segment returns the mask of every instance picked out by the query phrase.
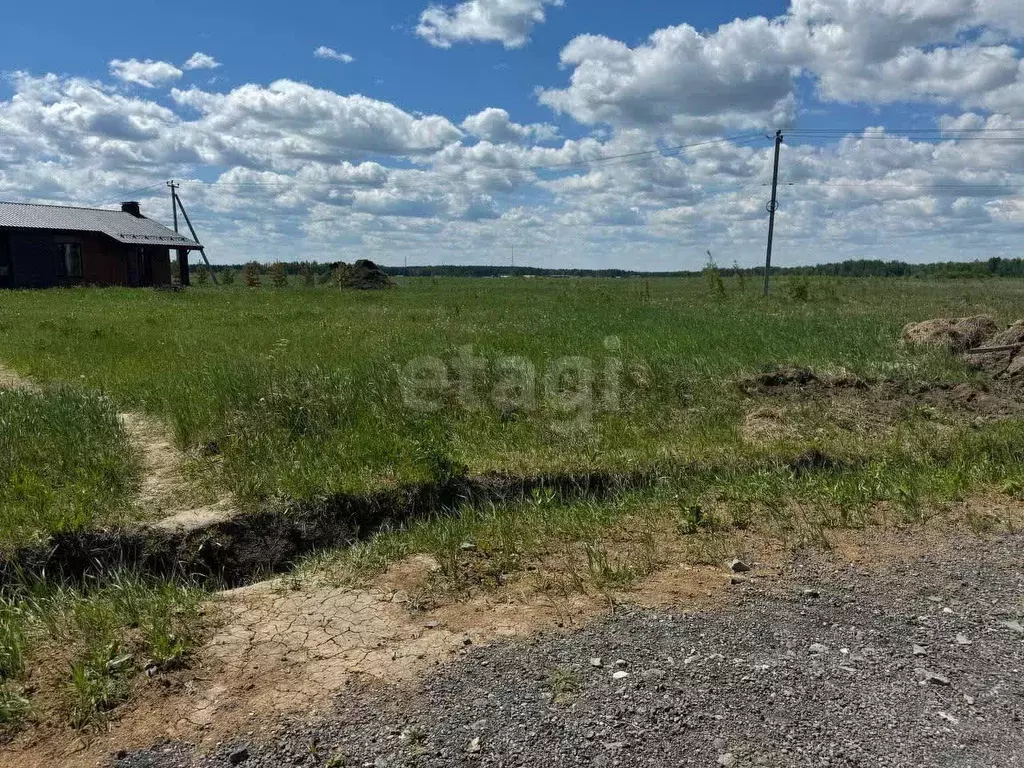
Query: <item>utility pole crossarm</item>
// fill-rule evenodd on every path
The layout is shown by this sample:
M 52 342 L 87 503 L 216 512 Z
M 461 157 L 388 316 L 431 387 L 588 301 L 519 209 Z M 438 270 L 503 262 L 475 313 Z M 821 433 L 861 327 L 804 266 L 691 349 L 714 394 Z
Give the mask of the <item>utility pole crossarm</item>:
M 769 296 L 770 286 L 770 276 L 774 236 L 776 213 L 778 206 L 778 191 L 779 171 L 781 147 L 784 139 L 782 131 L 778 130 L 775 136 L 774 163 L 771 201 L 768 206 L 770 216 L 763 291 L 765 296 Z

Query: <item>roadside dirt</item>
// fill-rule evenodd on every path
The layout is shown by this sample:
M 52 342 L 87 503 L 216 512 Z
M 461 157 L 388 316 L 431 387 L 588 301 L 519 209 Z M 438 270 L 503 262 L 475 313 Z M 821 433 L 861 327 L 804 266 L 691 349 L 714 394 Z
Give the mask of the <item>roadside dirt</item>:
M 350 685 L 321 718 L 304 713 L 285 719 L 271 732 L 240 732 L 209 752 L 175 741 L 120 757 L 117 768 L 224 768 L 237 763 L 254 768 L 289 765 L 499 768 L 540 764 L 640 768 L 655 766 L 876 766 L 1018 766 L 1024 747 L 1020 702 L 1024 696 L 1024 625 L 1024 537 L 1019 534 L 929 536 L 916 529 L 857 536 L 871 560 L 846 559 L 846 551 L 801 550 L 788 560 L 782 578 L 753 578 L 729 588 L 728 604 L 695 611 L 685 604 L 647 609 L 625 605 L 576 629 L 475 649 L 410 686 Z
M 627 590 L 562 593 L 546 588 L 537 580 L 523 577 L 495 590 L 478 590 L 468 595 L 438 595 L 430 586 L 437 565 L 429 556 L 415 556 L 395 565 L 366 586 L 355 588 L 333 583 L 329 570 L 303 580 L 287 577 L 221 593 L 210 608 L 216 627 L 211 638 L 189 669 L 141 684 L 137 698 L 121 708 L 122 715 L 101 733 L 75 733 L 64 730 L 26 734 L 12 744 L 9 758 L 0 757 L 0 765 L 35 766 L 95 766 L 116 750 L 142 748 L 162 739 L 183 740 L 209 748 L 241 731 L 261 731 L 272 728 L 286 715 L 323 713 L 353 685 L 410 686 L 430 670 L 464 655 L 472 648 L 511 638 L 524 638 L 545 630 L 569 631 L 621 604 L 712 606 L 728 599 L 731 573 L 724 567 L 684 565 L 680 548 L 670 564 Z M 764 574 L 777 571 L 780 565 L 764 560 Z M 777 546 L 768 555 L 778 557 Z
M 397 564 L 365 587 L 351 588 L 334 583 L 329 569 L 303 579 L 288 577 L 223 593 L 211 608 L 217 628 L 189 670 L 142 683 L 137 697 L 103 733 L 35 732 L 36 741 L 17 741 L 0 764 L 24 766 L 95 766 L 115 751 L 138 749 L 165 740 L 195 744 L 203 752 L 244 733 L 257 740 L 285 717 L 314 718 L 330 710 L 337 697 L 352 695 L 353 687 L 411 687 L 432 669 L 465 656 L 472 648 L 547 631 L 570 632 L 621 606 L 709 611 L 730 604 L 744 583 L 790 583 L 801 579 L 798 563 L 806 550 L 789 550 L 777 540 L 745 532 L 729 539 L 729 552 L 743 557 L 754 569 L 746 574 L 732 574 L 727 562 L 708 566 L 687 565 L 684 538 L 663 551 L 665 565 L 626 589 L 568 594 L 542 587 L 543 580 L 524 576 L 496 589 L 422 600 L 438 566 L 431 558 L 419 555 Z M 828 532 L 829 547 L 821 556 L 867 569 L 955 547 L 964 539 L 978 540 L 978 535 L 963 527 L 964 520 L 988 515 L 999 529 L 1024 522 L 1024 505 L 1002 496 L 952 506 L 925 526 L 906 529 Z

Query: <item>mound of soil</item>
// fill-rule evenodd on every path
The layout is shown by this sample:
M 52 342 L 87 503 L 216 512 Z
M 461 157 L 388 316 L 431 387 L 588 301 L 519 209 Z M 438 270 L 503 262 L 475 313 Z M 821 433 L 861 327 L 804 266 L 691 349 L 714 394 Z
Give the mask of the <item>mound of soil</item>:
M 967 355 L 967 360 L 972 366 L 985 371 L 997 378 L 1011 378 L 1024 377 L 1024 346 L 1013 349 L 979 355 Z M 1007 329 L 986 340 L 984 346 L 988 348 L 995 348 L 1024 344 L 1024 321 L 1018 321 Z
M 1020 320 L 1001 332 L 993 317 L 985 315 L 956 319 L 942 318 L 911 324 L 905 327 L 902 334 L 904 345 L 920 347 L 939 347 L 961 356 L 963 360 L 976 369 L 984 371 L 996 379 L 1017 378 L 1024 379 L 1024 321 Z M 994 348 L 1000 350 L 979 355 L 971 351 L 980 348 Z
M 351 265 L 341 262 L 332 265 L 332 270 L 340 287 L 362 290 L 379 290 L 391 288 L 394 284 L 389 276 L 377 265 L 369 260 L 361 259 Z
M 780 366 L 740 380 L 736 383 L 742 391 L 748 394 L 769 394 L 776 391 L 790 389 L 865 389 L 869 386 L 867 382 L 852 376 L 832 376 L 816 373 L 808 368 L 797 366 Z
M 886 378 L 868 381 L 849 376 L 831 376 L 794 366 L 779 367 L 738 381 L 737 386 L 748 396 L 759 403 L 747 416 L 742 426 L 743 435 L 753 441 L 773 440 L 806 432 L 811 427 L 801 420 L 807 406 L 820 407 L 823 421 L 854 431 L 879 432 L 924 410 L 932 413 L 931 418 L 950 424 L 981 423 L 1021 417 L 1024 413 L 1024 354 L 1019 354 L 1007 365 L 1007 353 L 999 353 L 999 374 L 968 383 L 906 381 Z M 1024 323 L 1019 323 L 1016 332 L 1024 336 Z M 1017 371 L 1020 375 L 1013 380 L 1007 371 Z
M 904 344 L 915 347 L 938 347 L 947 349 L 954 353 L 961 353 L 978 346 L 995 336 L 999 329 L 995 319 L 986 315 L 964 318 L 940 318 L 909 324 L 903 329 L 902 336 Z

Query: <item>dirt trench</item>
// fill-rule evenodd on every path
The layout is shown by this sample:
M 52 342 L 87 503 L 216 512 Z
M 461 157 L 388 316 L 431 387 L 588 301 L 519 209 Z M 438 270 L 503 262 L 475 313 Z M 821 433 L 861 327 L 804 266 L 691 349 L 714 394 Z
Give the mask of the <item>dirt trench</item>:
M 141 414 L 125 413 L 121 420 L 144 460 L 144 477 L 137 502 L 152 522 L 125 528 L 56 534 L 43 546 L 26 547 L 0 559 L 0 586 L 32 574 L 77 583 L 92 576 L 125 568 L 157 577 L 202 580 L 230 589 L 256 583 L 290 570 L 302 557 L 320 551 L 342 548 L 373 536 L 381 527 L 456 510 L 462 505 L 510 503 L 531 498 L 539 490 L 560 500 L 605 499 L 625 491 L 656 486 L 665 468 L 651 467 L 626 474 L 599 472 L 521 477 L 499 474 L 453 478 L 444 483 L 411 485 L 369 494 L 341 495 L 318 502 L 269 507 L 241 513 L 226 495 L 209 505 L 187 505 L 191 491 L 182 471 L 185 459 L 161 426 Z M 992 379 L 956 384 L 884 380 L 869 381 L 845 375 L 828 375 L 797 367 L 780 367 L 736 382 L 753 404 L 739 430 L 746 440 L 761 442 L 797 436 L 808 426 L 794 417 L 803 408 L 853 431 L 877 434 L 925 407 L 951 423 L 973 423 L 1018 417 L 1024 414 L 1024 392 L 1019 379 Z M 821 452 L 805 451 L 792 456 L 780 455 L 775 458 L 798 472 L 839 466 Z M 32 386 L 30 382 L 0 367 L 0 377 L 16 386 Z
M 229 515 L 193 526 L 163 521 L 150 525 L 52 535 L 46 545 L 25 547 L 0 560 L 0 586 L 23 579 L 27 575 L 78 583 L 94 575 L 126 569 L 152 576 L 210 581 L 218 587 L 233 588 L 263 581 L 292 568 L 301 557 L 320 551 L 341 548 L 370 538 L 384 526 L 455 510 L 463 504 L 496 504 L 532 498 L 534 491 L 543 490 L 560 500 L 608 498 L 626 488 L 648 487 L 657 481 L 656 471 L 620 475 L 601 473 L 538 476 L 526 478 L 498 475 L 453 479 L 445 483 L 413 485 L 373 494 L 337 496 L 322 502 Z

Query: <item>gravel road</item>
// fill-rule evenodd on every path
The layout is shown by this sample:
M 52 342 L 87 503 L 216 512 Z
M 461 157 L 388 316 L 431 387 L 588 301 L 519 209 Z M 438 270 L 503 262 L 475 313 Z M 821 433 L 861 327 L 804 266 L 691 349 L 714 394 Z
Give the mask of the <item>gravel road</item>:
M 862 569 L 814 557 L 795 565 L 791 574 L 779 580 L 753 579 L 735 587 L 736 599 L 725 609 L 692 614 L 623 610 L 574 633 L 472 649 L 409 692 L 355 687 L 338 697 L 333 715 L 320 722 L 287 722 L 265 742 L 243 739 L 202 756 L 184 744 L 166 744 L 117 760 L 119 768 L 331 766 L 562 766 L 920 766 L 997 767 L 1024 765 L 1024 534 L 985 540 L 967 538 L 962 545 L 904 562 Z

